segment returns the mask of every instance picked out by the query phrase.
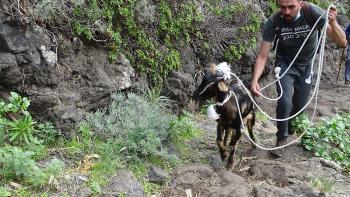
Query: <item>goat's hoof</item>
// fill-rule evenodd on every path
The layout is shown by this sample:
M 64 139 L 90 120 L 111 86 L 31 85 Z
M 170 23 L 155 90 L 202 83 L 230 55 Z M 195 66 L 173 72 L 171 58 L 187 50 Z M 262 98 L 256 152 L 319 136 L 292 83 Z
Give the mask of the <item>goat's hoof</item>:
M 228 162 L 226 166 L 226 170 L 227 168 L 228 170 L 233 168 L 233 162 Z

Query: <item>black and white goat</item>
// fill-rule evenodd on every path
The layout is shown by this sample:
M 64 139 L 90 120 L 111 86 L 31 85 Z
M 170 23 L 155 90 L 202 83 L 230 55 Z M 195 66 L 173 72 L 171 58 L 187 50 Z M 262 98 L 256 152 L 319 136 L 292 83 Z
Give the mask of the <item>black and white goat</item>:
M 253 103 L 247 93 L 243 88 L 241 84 L 237 83 L 230 85 L 226 84 L 230 82 L 230 68 L 226 63 L 222 63 L 217 66 L 214 64 L 210 64 L 210 69 L 205 71 L 205 74 L 200 85 L 193 93 L 193 97 L 196 102 L 200 104 L 209 99 L 214 98 L 217 103 L 215 109 L 216 113 L 220 115 L 216 121 L 218 122 L 217 129 L 217 144 L 219 148 L 220 156 L 222 160 L 226 159 L 228 156 L 228 162 L 226 166 L 229 169 L 233 167 L 233 159 L 237 142 L 241 135 L 241 128 L 242 124 L 237 107 L 235 98 L 232 94 L 233 91 L 237 97 L 242 117 L 248 129 L 250 138 L 255 141 L 253 133 L 253 127 L 255 123 L 255 113 L 253 109 Z M 233 147 L 232 148 L 228 155 L 227 145 L 230 138 L 229 146 Z M 251 145 L 255 148 L 254 144 Z

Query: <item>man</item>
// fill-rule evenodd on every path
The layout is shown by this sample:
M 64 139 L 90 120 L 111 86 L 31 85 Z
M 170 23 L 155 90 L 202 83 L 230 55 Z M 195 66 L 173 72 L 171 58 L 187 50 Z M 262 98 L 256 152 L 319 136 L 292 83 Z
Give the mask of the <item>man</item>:
M 345 67 L 345 84 L 350 85 L 350 24 L 349 24 L 346 29 L 345 34 L 346 32 L 346 37 L 348 42 L 347 53 L 347 57 Z
M 306 14 L 302 6 L 305 6 L 304 2 L 297 0 L 278 0 L 279 9 L 280 11 L 278 17 L 271 16 L 265 25 L 263 35 L 263 40 L 260 47 L 260 51 L 256 60 L 251 86 L 251 92 L 258 97 L 260 87 L 258 81 L 264 69 L 273 40 L 276 35 L 279 39 L 275 64 L 281 68 L 281 75 L 285 71 L 295 56 L 314 24 L 308 24 L 306 20 Z M 276 115 L 278 119 L 284 119 L 298 112 L 307 102 L 311 88 L 311 84 L 304 83 L 309 76 L 311 69 L 312 56 L 316 50 L 318 34 L 317 30 L 314 30 L 295 62 L 288 71 L 284 77 L 280 79 L 284 93 L 277 103 Z M 329 24 L 327 28 L 327 36 L 340 47 L 346 47 L 346 40 L 345 33 L 336 21 L 336 8 L 331 8 L 329 15 Z M 286 144 L 288 133 L 289 121 L 280 121 L 276 123 L 278 129 L 277 136 L 276 147 Z M 310 3 L 310 11 L 314 18 L 318 19 L 324 11 L 316 5 Z M 325 23 L 326 16 L 317 24 L 317 29 L 321 29 Z M 281 150 L 270 152 L 277 156 L 281 156 Z M 277 85 L 277 91 L 279 95 L 281 91 Z M 278 28 L 275 27 L 278 23 Z

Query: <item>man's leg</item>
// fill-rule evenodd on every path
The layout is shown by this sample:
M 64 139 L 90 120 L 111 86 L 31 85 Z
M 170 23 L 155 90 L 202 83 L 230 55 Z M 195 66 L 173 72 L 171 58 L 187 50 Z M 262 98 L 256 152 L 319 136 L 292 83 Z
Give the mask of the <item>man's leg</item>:
M 276 117 L 279 119 L 283 119 L 289 117 L 290 114 L 293 106 L 292 101 L 293 96 L 294 92 L 294 88 L 295 76 L 290 74 L 286 74 L 285 76 L 280 79 L 283 91 L 282 97 L 278 100 L 277 104 L 276 113 Z M 283 140 L 285 140 L 288 136 L 288 122 L 290 121 L 286 120 L 288 121 L 278 121 L 277 124 L 277 128 L 278 130 L 276 134 L 277 138 L 277 142 Z M 277 83 L 277 87 L 278 95 L 282 94 L 281 93 L 281 91 L 278 84 Z
M 348 82 L 346 81 L 350 82 L 350 46 L 348 46 L 347 53 L 347 57 L 345 65 L 345 81 Z
M 296 80 L 294 84 L 294 93 L 292 101 L 293 101 L 293 106 L 292 113 L 289 115 L 291 116 L 297 113 L 303 108 L 304 108 L 308 101 L 312 85 L 310 84 L 308 84 L 304 81 L 309 77 L 310 71 L 310 66 L 303 68 L 300 70 L 303 74 L 297 79 Z M 289 134 L 293 134 L 293 132 L 288 130 Z M 290 130 L 291 126 L 289 123 L 289 128 Z

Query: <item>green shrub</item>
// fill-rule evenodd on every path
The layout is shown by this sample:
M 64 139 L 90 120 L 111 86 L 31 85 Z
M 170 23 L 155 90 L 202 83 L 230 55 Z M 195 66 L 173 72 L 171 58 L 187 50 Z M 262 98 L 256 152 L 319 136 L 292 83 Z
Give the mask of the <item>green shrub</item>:
M 119 154 L 123 154 L 143 159 L 151 157 L 160 157 L 165 156 L 164 152 L 168 143 L 185 139 L 189 139 L 197 135 L 198 131 L 195 127 L 189 114 L 185 113 L 179 117 L 167 114 L 163 107 L 168 105 L 169 100 L 164 97 L 162 99 L 158 99 L 154 96 L 154 92 L 151 91 L 147 98 L 130 93 L 126 97 L 123 93 L 119 93 L 112 95 L 113 100 L 111 105 L 107 111 L 100 111 L 93 114 L 89 114 L 86 118 L 86 124 L 90 125 L 95 137 L 98 138 L 113 140 L 117 145 L 118 143 L 119 150 L 124 150 Z
M 31 158 L 37 161 L 37 160 L 41 160 L 46 158 L 49 154 L 48 148 L 43 144 L 35 143 L 37 144 L 32 144 L 25 146 L 24 147 L 26 151 L 34 152 L 33 153 L 33 154 Z
M 89 40 L 97 40 L 96 36 L 101 40 L 105 40 L 110 50 L 110 59 L 114 60 L 118 57 L 118 53 L 122 51 L 128 57 L 139 72 L 146 73 L 151 79 L 155 86 L 160 87 L 164 77 L 166 77 L 170 71 L 180 68 L 180 55 L 178 51 L 175 47 L 183 37 L 188 43 L 192 37 L 199 35 L 198 30 L 194 29 L 194 24 L 200 22 L 203 18 L 194 1 L 183 3 L 179 3 L 179 8 L 176 12 L 172 7 L 169 1 L 150 2 L 146 0 L 141 1 L 131 0 L 120 0 L 118 1 L 104 0 L 100 2 L 94 0 L 80 4 L 74 4 L 73 13 L 74 18 L 72 24 L 72 28 L 77 36 L 81 36 Z M 154 32 L 147 28 L 151 24 Z M 153 13 L 156 10 L 158 11 L 158 16 Z
M 7 189 L 3 187 L 0 187 L 0 196 L 3 197 L 10 197 L 12 195 L 10 191 Z
M 57 138 L 57 131 L 54 126 L 51 122 L 46 122 L 42 123 L 39 123 L 36 128 L 36 134 L 37 138 L 41 140 L 44 144 L 49 145 L 51 145 L 55 143 Z
M 41 143 L 48 144 L 52 144 L 55 140 L 57 132 L 52 124 L 48 122 L 44 123 L 37 124 L 32 118 L 28 110 L 30 103 L 29 99 L 25 97 L 22 97 L 18 94 L 14 92 L 11 92 L 8 101 L 0 100 L 0 147 L 5 145 L 5 143 L 9 143 L 13 145 L 36 145 Z
M 150 89 L 148 86 L 143 89 L 145 90 L 140 90 L 140 92 L 145 98 L 150 105 L 154 105 L 157 106 L 163 110 L 167 112 L 170 112 L 171 106 L 174 102 L 167 97 L 161 95 L 161 90 L 160 88 L 156 88 Z
M 309 2 L 310 2 L 321 7 L 321 8 L 326 9 L 331 5 L 332 1 L 328 0 L 309 0 Z
M 183 111 L 181 115 L 178 117 L 169 121 L 169 137 L 171 142 L 179 143 L 183 143 L 186 140 L 193 139 L 194 137 L 198 137 L 200 134 L 200 130 L 195 126 L 196 124 L 193 120 L 193 118 L 191 114 L 185 111 Z
M 157 190 L 157 187 L 142 180 L 150 163 L 167 168 L 175 164 L 174 158 L 165 153 L 168 144 L 176 142 L 181 144 L 181 140 L 187 140 L 198 135 L 198 129 L 196 128 L 191 116 L 185 112 L 179 117 L 169 114 L 169 110 L 171 102 L 167 97 L 161 96 L 159 89 L 149 89 L 145 88 L 142 97 L 133 93 L 128 93 L 127 96 L 123 93 L 117 93 L 112 95 L 112 102 L 108 110 L 99 111 L 87 115 L 85 120 L 79 127 L 81 138 L 79 141 L 85 147 L 85 140 L 93 145 L 87 150 L 100 155 L 100 159 L 92 169 L 91 178 L 88 184 L 97 195 L 101 192 L 100 188 L 106 184 L 109 176 L 118 169 L 124 167 L 128 167 L 140 180 L 148 193 Z
M 346 169 L 350 171 L 350 137 L 349 133 L 350 125 L 350 114 L 345 114 L 340 116 L 338 115 L 331 119 L 322 121 L 319 125 L 315 126 L 310 125 L 310 122 L 305 115 L 298 116 L 294 122 L 293 120 L 293 127 L 297 132 L 301 132 L 306 131 L 306 133 L 303 137 L 301 142 L 303 147 L 314 152 L 316 156 L 322 157 L 328 160 L 333 160 L 335 161 Z
M 168 132 L 167 134 L 168 123 L 171 117 L 171 116 L 164 114 L 162 108 L 158 105 L 151 104 L 144 98 L 131 93 L 126 96 L 121 93 L 112 95 L 113 101 L 108 111 L 94 113 L 87 116 L 86 122 L 92 126 L 96 135 L 105 139 L 114 139 L 119 143 L 121 147 L 126 147 L 125 153 L 133 155 L 143 158 L 150 155 L 158 155 L 163 151 L 162 146 L 162 141 L 167 138 Z
M 0 149 L 0 178 L 7 180 L 19 181 L 30 185 L 37 186 L 42 186 L 49 183 L 49 180 L 57 176 L 63 172 L 64 166 L 63 162 L 58 160 L 53 160 L 48 164 L 46 168 L 43 169 L 39 168 L 35 161 L 31 157 L 35 154 L 30 151 L 25 151 L 20 148 L 11 146 L 7 146 Z
M 33 127 L 37 122 L 33 121 L 31 116 L 27 110 L 31 102 L 25 97 L 22 98 L 21 96 L 14 92 L 10 92 L 9 102 L 0 101 L 0 122 L 2 141 L 1 139 L 3 145 L 6 140 L 15 144 L 29 144 L 36 141 L 33 135 L 37 130 Z
M 27 115 L 19 119 L 15 119 L 14 121 L 8 122 L 7 127 L 8 125 L 8 133 L 10 138 L 9 140 L 10 142 L 14 142 L 16 144 L 21 144 L 26 143 L 24 144 L 29 144 L 34 141 L 34 137 L 33 135 L 36 131 L 34 127 L 34 125 L 37 123 L 33 121 L 31 116 L 29 115 Z
M 240 58 L 245 51 L 255 45 L 255 30 L 257 25 L 255 20 L 256 12 L 245 12 L 255 7 L 246 7 L 251 4 L 233 3 L 229 6 L 222 7 L 218 6 L 222 2 L 209 0 L 202 1 L 198 0 L 179 1 L 165 0 L 154 1 L 150 0 L 85 0 L 73 1 L 65 0 L 60 1 L 42 0 L 28 3 L 24 9 L 33 10 L 29 12 L 23 12 L 17 11 L 12 18 L 24 18 L 33 23 L 58 31 L 62 30 L 66 34 L 73 34 L 80 37 L 85 41 L 102 43 L 109 51 L 110 61 L 116 60 L 120 52 L 126 55 L 137 70 L 146 74 L 153 86 L 161 87 L 164 79 L 171 71 L 179 69 L 181 65 L 179 48 L 196 43 L 195 49 L 203 45 L 205 56 L 210 54 L 210 47 L 205 37 L 206 33 L 202 25 L 210 7 L 215 6 L 215 12 L 231 19 L 234 15 L 235 20 L 228 22 L 237 26 L 240 30 L 240 35 L 232 35 L 232 38 L 236 39 L 243 35 L 239 42 L 232 44 L 226 52 L 227 61 Z
M 64 171 L 65 167 L 65 165 L 63 161 L 56 159 L 52 159 L 43 170 L 44 173 L 46 177 L 46 180 L 59 177 Z
M 42 143 L 44 139 L 48 143 L 54 142 L 54 137 L 55 129 L 50 123 L 38 124 L 33 120 L 28 110 L 30 102 L 26 97 L 22 97 L 16 93 L 11 92 L 8 101 L 0 101 L 0 178 L 6 181 L 11 180 L 34 186 L 41 186 L 47 184 L 50 178 L 54 177 L 58 173 L 62 172 L 62 170 L 58 170 L 58 162 L 54 162 L 44 169 L 38 167 L 34 159 L 42 158 L 47 155 L 47 148 Z M 22 147 L 10 146 L 10 144 L 20 146 Z
M 268 17 L 272 15 L 278 8 L 278 4 L 277 4 L 276 0 L 268 0 L 267 3 L 267 9 L 265 13 L 266 16 Z
M 40 171 L 34 160 L 31 159 L 31 156 L 35 153 L 27 151 L 24 151 L 17 147 L 7 146 L 0 149 L 0 176 L 6 179 L 15 180 L 27 179 L 31 176 L 42 173 Z
M 256 47 L 256 39 L 257 35 L 260 30 L 260 19 L 259 15 L 253 12 L 247 12 L 247 10 L 254 10 L 254 6 L 247 4 L 239 2 L 239 3 L 232 4 L 228 6 L 221 8 L 221 5 L 216 5 L 211 8 L 211 12 L 216 15 L 221 17 L 229 23 L 236 24 L 237 31 L 233 31 L 232 34 L 233 41 L 229 43 L 227 48 L 224 52 L 224 56 L 226 61 L 231 62 L 241 59 L 243 54 L 245 54 L 250 48 Z M 223 28 L 220 33 L 226 35 L 225 31 Z

